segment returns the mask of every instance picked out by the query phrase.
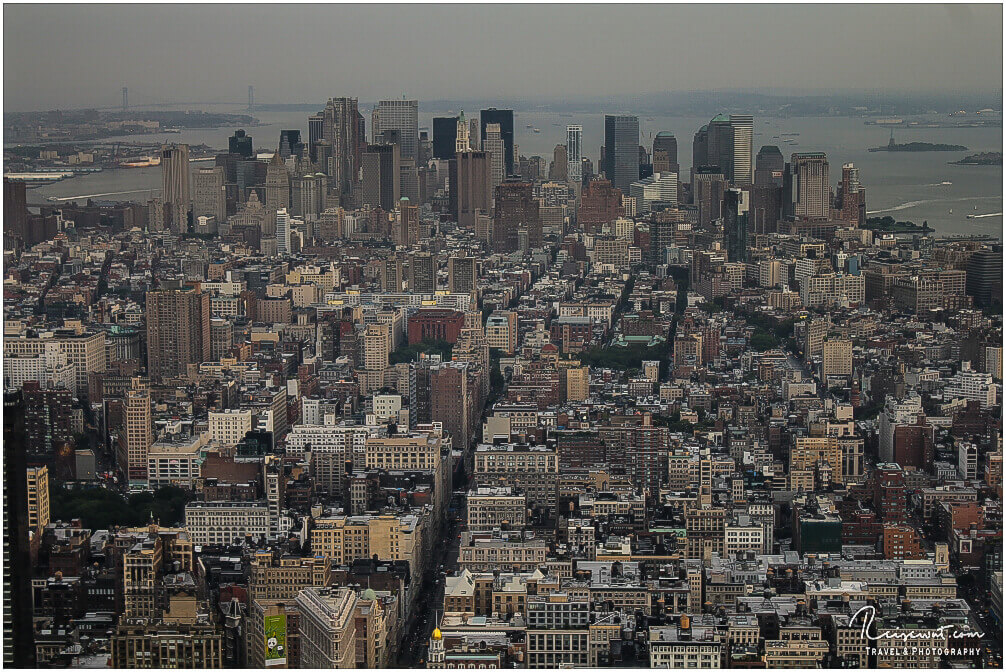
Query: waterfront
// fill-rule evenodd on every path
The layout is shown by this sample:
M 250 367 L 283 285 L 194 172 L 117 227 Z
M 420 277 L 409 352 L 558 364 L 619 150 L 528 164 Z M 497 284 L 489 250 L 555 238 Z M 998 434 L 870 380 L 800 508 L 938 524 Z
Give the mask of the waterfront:
M 951 164 L 967 155 L 984 151 L 1003 151 L 1003 128 L 895 128 L 897 142 L 942 142 L 968 146 L 967 152 L 868 152 L 868 148 L 887 143 L 892 129 L 866 123 L 859 117 L 755 117 L 755 151 L 763 145 L 778 145 L 787 160 L 793 152 L 823 151 L 829 156 L 832 186 L 837 184 L 843 163 L 855 163 L 866 188 L 869 213 L 879 215 L 888 214 L 900 220 L 927 221 L 938 235 L 981 234 L 1003 237 L 1002 216 L 967 219 L 968 214 L 1002 213 L 1002 166 L 968 166 Z M 583 125 L 583 148 L 597 171 L 597 159 L 603 140 L 603 113 L 568 114 L 515 109 L 514 130 L 518 152 L 527 156 L 538 154 L 550 161 L 555 144 L 565 143 L 565 125 L 573 123 Z M 159 167 L 109 170 L 96 174 L 76 177 L 29 191 L 29 205 L 40 205 L 47 198 L 130 192 L 125 198 L 144 199 L 161 188 Z M 691 143 L 695 131 L 708 122 L 708 118 L 641 115 L 640 119 L 641 143 L 649 148 L 653 135 L 662 130 L 672 131 L 677 138 L 679 163 L 685 180 L 691 165 Z M 277 144 L 280 129 L 299 129 L 306 138 L 308 111 L 255 111 L 260 124 L 246 129 L 254 138 L 256 149 L 271 150 Z M 123 141 L 206 144 L 224 151 L 233 128 L 185 130 L 181 133 L 126 136 Z M 459 110 L 420 109 L 419 128 L 432 129 L 432 117 L 456 114 Z M 241 107 L 213 107 L 212 111 L 241 112 Z M 360 106 L 365 117 L 369 117 L 369 106 Z M 478 114 L 474 107 L 466 116 Z M 945 119 L 934 114 L 929 120 Z M 789 136 L 795 143 L 783 142 Z

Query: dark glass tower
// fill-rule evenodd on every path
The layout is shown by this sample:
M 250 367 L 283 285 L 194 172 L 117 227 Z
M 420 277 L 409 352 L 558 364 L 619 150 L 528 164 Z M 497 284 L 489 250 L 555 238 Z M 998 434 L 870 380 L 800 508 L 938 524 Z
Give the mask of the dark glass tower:
M 291 156 L 302 156 L 303 144 L 301 140 L 301 132 L 298 130 L 280 130 L 279 149 L 280 157 L 285 160 Z
M 252 137 L 247 135 L 243 129 L 239 129 L 229 139 L 229 152 L 233 154 L 239 154 L 248 158 L 253 157 Z
M 490 108 L 480 112 L 480 138 L 486 138 L 486 128 L 488 124 L 500 124 L 500 135 L 504 143 L 504 153 L 506 177 L 514 174 L 515 157 L 514 152 L 514 131 L 513 110 Z
M 458 117 L 433 117 L 433 157 L 439 159 L 444 159 L 448 160 L 454 157 L 456 149 L 457 131 L 457 127 Z
M 638 117 L 629 115 L 605 115 L 605 142 L 604 171 L 607 178 L 616 187 L 627 193 L 631 183 L 640 179 L 639 162 L 639 126 Z

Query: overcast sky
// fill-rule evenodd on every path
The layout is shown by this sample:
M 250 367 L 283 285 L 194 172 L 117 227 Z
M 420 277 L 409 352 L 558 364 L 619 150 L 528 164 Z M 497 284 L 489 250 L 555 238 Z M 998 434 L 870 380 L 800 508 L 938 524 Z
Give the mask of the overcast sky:
M 356 96 L 365 101 L 402 96 L 422 99 L 569 97 L 709 89 L 751 88 L 862 89 L 1001 91 L 1003 78 L 1002 5 L 713 5 L 705 6 L 633 5 L 353 6 L 289 5 L 8 5 L 4 6 L 4 111 L 117 105 L 124 85 L 135 102 L 245 101 L 248 85 L 254 85 L 257 103 L 318 102 L 334 95 Z

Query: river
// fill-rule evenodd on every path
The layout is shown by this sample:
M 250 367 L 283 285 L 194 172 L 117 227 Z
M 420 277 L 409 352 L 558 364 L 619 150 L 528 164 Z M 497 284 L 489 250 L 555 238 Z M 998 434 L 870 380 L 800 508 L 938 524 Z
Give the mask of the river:
M 832 185 L 840 180 L 842 164 L 852 162 L 859 168 L 861 182 L 867 190 L 868 211 L 872 214 L 889 214 L 899 220 L 927 221 L 939 235 L 988 234 L 1003 238 L 1003 215 L 967 219 L 967 215 L 990 215 L 1003 212 L 1003 170 L 1001 166 L 951 166 L 951 162 L 980 151 L 1003 151 L 1003 128 L 895 128 L 894 133 L 898 143 L 923 142 L 958 144 L 968 147 L 968 152 L 867 152 L 868 148 L 888 143 L 890 128 L 864 124 L 860 117 L 755 117 L 754 151 L 764 145 L 778 145 L 787 159 L 792 152 L 822 151 L 829 156 Z M 544 156 L 550 161 L 555 144 L 565 143 L 565 126 L 572 123 L 583 125 L 583 152 L 594 162 L 595 170 L 603 136 L 603 114 L 571 114 L 515 109 L 514 131 L 519 154 Z M 115 169 L 77 177 L 29 190 L 29 204 L 40 205 L 46 198 L 108 194 L 102 200 L 145 200 L 160 189 L 160 168 Z M 640 116 L 641 142 L 649 148 L 657 131 L 672 131 L 678 139 L 678 160 L 686 180 L 690 166 L 692 138 L 695 131 L 709 120 L 705 118 Z M 277 147 L 280 129 L 300 129 L 306 140 L 308 112 L 262 111 L 254 113 L 261 124 L 245 129 L 254 137 L 256 149 Z M 234 128 L 185 130 L 181 133 L 129 136 L 124 141 L 206 144 L 226 152 L 227 140 Z M 420 128 L 430 130 L 433 117 L 455 114 L 457 110 L 420 109 Z M 213 106 L 206 111 L 243 112 L 240 107 Z M 360 109 L 369 124 L 370 109 Z M 465 116 L 478 114 L 473 108 Z M 934 115 L 930 120 L 947 120 Z M 796 143 L 783 142 L 790 136 Z

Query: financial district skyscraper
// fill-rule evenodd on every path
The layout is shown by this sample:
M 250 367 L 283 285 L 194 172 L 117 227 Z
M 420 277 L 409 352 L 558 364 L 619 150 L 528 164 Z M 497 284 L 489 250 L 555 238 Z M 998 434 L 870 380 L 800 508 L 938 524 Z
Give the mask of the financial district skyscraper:
M 372 116 L 372 132 L 375 143 L 384 131 L 397 131 L 401 148 L 401 159 L 416 159 L 418 147 L 418 100 L 387 100 L 379 101 Z
M 639 122 L 637 116 L 627 115 L 605 115 L 604 173 L 614 186 L 628 194 L 629 185 L 639 179 Z
M 509 176 L 514 174 L 515 159 L 514 154 L 514 133 L 513 110 L 491 108 L 480 111 L 480 131 L 479 138 L 473 143 L 476 149 L 481 146 L 479 140 L 486 138 L 487 124 L 500 124 L 500 136 L 503 140 L 505 161 L 505 175 Z
M 186 232 L 188 222 L 187 215 L 191 199 L 190 188 L 189 145 L 163 145 L 161 154 L 162 186 L 161 195 L 163 202 L 171 204 L 172 218 L 169 226 L 173 232 Z
M 582 125 L 567 125 L 567 141 L 566 145 L 568 166 L 567 171 L 567 180 L 573 183 L 578 183 L 582 181 Z

